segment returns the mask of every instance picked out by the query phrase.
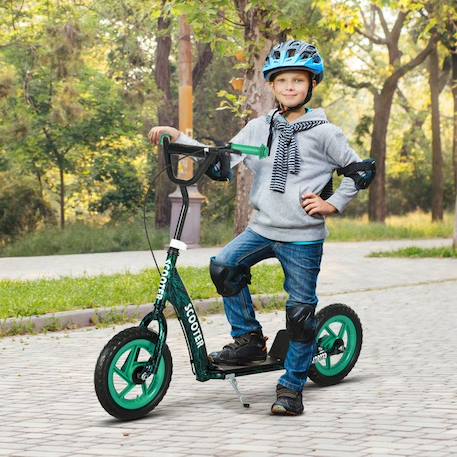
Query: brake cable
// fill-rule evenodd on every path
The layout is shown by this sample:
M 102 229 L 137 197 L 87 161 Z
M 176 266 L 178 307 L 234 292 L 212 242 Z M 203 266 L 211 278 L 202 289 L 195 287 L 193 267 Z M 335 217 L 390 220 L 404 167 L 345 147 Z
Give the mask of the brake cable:
M 143 222 L 146 236 L 149 248 L 151 253 L 157 270 L 160 277 L 162 273 L 158 265 L 157 259 L 154 254 L 151 242 L 147 225 L 147 216 L 146 214 L 147 210 L 146 208 L 148 199 L 153 187 L 153 185 L 162 173 L 166 171 L 170 167 L 167 165 L 159 171 L 152 179 L 148 187 L 144 197 L 143 206 Z M 182 160 L 189 156 L 183 156 L 177 160 L 175 164 L 179 163 Z M 204 150 L 204 146 L 200 149 Z

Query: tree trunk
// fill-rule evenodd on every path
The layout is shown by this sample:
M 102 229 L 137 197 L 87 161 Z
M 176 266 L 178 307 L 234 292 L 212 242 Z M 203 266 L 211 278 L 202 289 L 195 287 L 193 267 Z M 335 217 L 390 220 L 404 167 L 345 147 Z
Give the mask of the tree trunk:
M 262 70 L 266 56 L 273 44 L 271 40 L 265 40 L 265 44 L 261 53 L 255 56 L 253 62 L 253 68 L 246 73 L 245 82 L 245 90 L 243 95 L 247 96 L 247 102 L 246 107 L 250 112 L 250 118 L 255 118 L 272 108 L 274 100 L 265 85 Z M 252 211 L 249 200 L 249 196 L 253 180 L 252 174 L 243 163 L 238 167 L 237 174 L 236 209 L 235 210 L 235 233 L 238 234 L 245 230 L 249 222 Z M 268 139 L 265 138 L 265 145 Z
M 453 248 L 456 252 L 457 250 L 457 197 L 456 195 L 455 212 L 455 216 L 454 229 L 453 244 Z
M 249 111 L 249 118 L 252 119 L 270 110 L 273 106 L 274 100 L 264 81 L 262 70 L 267 55 L 275 41 L 284 39 L 284 32 L 266 26 L 268 11 L 258 7 L 246 8 L 250 4 L 245 0 L 236 0 L 235 4 L 241 21 L 245 26 L 245 32 L 244 37 L 247 49 L 247 54 L 251 67 L 246 71 L 243 95 L 246 96 L 246 102 L 245 109 Z M 241 233 L 248 225 L 252 211 L 249 200 L 249 194 L 252 186 L 253 176 L 242 163 L 237 169 L 237 184 L 235 218 L 235 234 Z
M 443 163 L 441 143 L 440 132 L 439 94 L 439 59 L 437 45 L 435 44 L 429 58 L 429 80 L 431 99 L 431 112 L 432 134 L 432 221 L 443 220 L 443 200 L 444 194 L 443 171 Z
M 454 182 L 454 187 L 456 194 L 457 199 L 457 48 L 452 49 L 452 71 L 451 88 L 453 96 L 453 152 L 453 160 Z
M 169 17 L 164 16 L 160 16 L 158 20 L 157 48 L 156 52 L 155 73 L 155 78 L 158 88 L 162 91 L 163 99 L 158 110 L 158 121 L 159 125 L 177 125 L 177 110 L 172 98 L 170 84 L 171 77 L 170 70 L 169 59 L 171 47 L 170 26 L 171 22 Z M 171 209 L 171 204 L 168 195 L 173 192 L 175 185 L 170 182 L 166 173 L 161 173 L 157 179 L 155 185 L 155 224 L 156 228 L 164 228 L 170 225 Z M 159 151 L 158 160 L 158 171 L 165 169 L 165 159 Z
M 398 80 L 389 79 L 385 82 L 381 92 L 374 97 L 374 111 L 373 130 L 371 140 L 370 156 L 376 160 L 376 178 L 370 186 L 369 191 L 369 221 L 384 222 L 387 213 L 385 188 L 386 176 L 386 170 L 385 166 L 386 158 L 386 143 L 388 127 L 393 98 L 397 85 Z
M 197 45 L 198 51 L 198 59 L 192 71 L 192 82 L 193 90 L 195 91 L 203 77 L 206 69 L 211 63 L 213 59 L 213 53 L 210 44 L 206 43 Z
M 64 170 L 63 165 L 60 160 L 58 166 L 59 166 L 60 186 L 60 190 L 59 194 L 60 198 L 60 228 L 63 230 L 65 227 L 65 191 Z
M 158 110 L 158 121 L 159 125 L 165 125 L 178 126 L 178 108 L 172 97 L 171 90 L 171 77 L 169 59 L 172 44 L 170 32 L 171 21 L 169 17 L 163 12 L 158 21 L 157 48 L 156 53 L 155 74 L 155 78 L 157 86 L 163 93 L 163 99 Z M 164 228 L 170 226 L 171 210 L 171 204 L 169 197 L 176 187 L 175 184 L 171 183 L 166 173 L 162 173 L 157 179 L 155 187 L 155 224 L 156 228 Z M 198 60 L 193 70 L 192 83 L 194 88 L 199 84 L 206 69 L 212 61 L 213 55 L 210 46 L 206 44 L 199 45 L 200 51 Z M 163 155 L 159 153 L 158 162 L 158 172 L 166 167 Z M 169 1 L 163 0 L 162 7 Z
M 457 49 L 455 46 L 452 50 L 452 81 L 453 107 L 453 157 L 454 179 L 454 186 L 456 202 L 455 207 L 455 223 L 454 228 L 453 247 L 457 252 Z

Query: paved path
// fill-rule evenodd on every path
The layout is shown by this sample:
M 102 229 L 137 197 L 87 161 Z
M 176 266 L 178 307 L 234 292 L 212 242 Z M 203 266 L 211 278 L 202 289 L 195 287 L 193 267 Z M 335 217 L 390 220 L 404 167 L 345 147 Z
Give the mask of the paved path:
M 365 257 L 371 252 L 381 250 L 390 250 L 412 245 L 425 247 L 449 245 L 451 240 L 432 240 L 414 240 L 339 243 L 328 243 L 324 245 L 324 253 L 321 272 L 319 278 L 318 292 L 321 297 L 335 293 L 343 293 L 358 290 L 372 290 L 434 282 L 438 283 L 451 279 L 457 279 L 457 259 L 435 259 L 431 258 L 417 259 L 406 258 L 398 259 Z M 61 256 L 15 258 L 0 258 L 0 279 L 29 279 L 108 274 L 130 271 L 135 272 L 154 267 L 150 253 L 146 251 L 98 254 L 88 254 Z M 178 267 L 187 265 L 208 266 L 210 257 L 218 252 L 221 248 L 203 248 L 182 252 L 178 261 Z M 157 251 L 158 263 L 162 265 L 166 255 L 165 251 Z M 263 262 L 276 263 L 277 259 L 269 259 Z
M 268 415 L 279 373 L 269 373 L 239 378 L 240 388 L 251 404 L 251 409 L 243 409 L 227 381 L 199 383 L 193 378 L 181 329 L 175 320 L 170 320 L 168 342 L 173 356 L 174 370 L 172 382 L 165 398 L 146 419 L 130 423 L 119 423 L 106 414 L 97 401 L 92 384 L 93 369 L 97 356 L 106 342 L 123 327 L 92 329 L 0 339 L 0 389 L 2 396 L 0 407 L 0 456 L 20 457 L 33 456 L 142 456 L 173 457 L 205 455 L 218 457 L 247 456 L 251 457 L 304 456 L 343 457 L 394 456 L 446 457 L 457 455 L 457 363 L 454 349 L 457 345 L 457 259 L 377 259 L 364 257 L 370 250 L 396 247 L 404 242 L 326 244 L 327 253 L 319 283 L 320 307 L 336 301 L 350 304 L 360 316 L 364 327 L 364 344 L 359 361 L 347 379 L 337 386 L 319 388 L 310 383 L 304 390 L 305 415 L 295 418 L 279 418 Z M 214 315 L 203 319 L 208 350 L 216 349 L 228 341 L 229 328 L 223 315 Z M 284 327 L 284 312 L 260 314 L 260 319 L 271 344 L 277 329 Z M 210 250 L 201 255 L 208 257 Z
M 449 457 L 457 454 L 457 373 L 456 364 L 457 280 L 443 283 L 345 294 L 325 297 L 322 304 L 339 301 L 352 304 L 364 324 L 364 345 L 359 361 L 345 382 L 328 388 L 319 388 L 311 383 L 304 388 L 305 415 L 295 418 L 279 418 L 268 415 L 279 373 L 269 373 L 239 378 L 240 388 L 252 405 L 250 409 L 243 409 L 227 381 L 197 382 L 192 376 L 183 337 L 178 322 L 170 319 L 168 343 L 173 356 L 174 372 L 169 391 L 157 408 L 142 421 L 119 423 L 106 414 L 95 397 L 92 381 L 94 363 L 102 347 L 121 327 L 97 330 L 91 329 L 44 335 L 0 339 L 1 372 L 0 377 L 1 401 L 0 456 L 42 456 L 146 456 L 163 457 L 200 456 L 235 457 L 320 456 L 331 457 L 400 456 Z M 219 348 L 227 340 L 228 328 L 223 315 L 205 318 L 205 336 L 210 350 Z M 260 314 L 265 333 L 273 337 L 277 329 L 283 326 L 284 313 Z
M 147 251 L 125 252 L 69 255 L 0 258 L 0 279 L 22 279 L 55 278 L 67 276 L 93 276 L 103 274 L 123 273 L 129 271 L 133 273 L 141 271 L 147 268 L 155 268 L 151 253 Z M 452 240 L 440 239 L 432 239 L 430 240 L 411 240 L 334 243 L 329 242 L 325 244 L 326 253 L 324 257 L 329 264 L 337 262 L 344 262 L 348 255 L 360 259 L 374 250 L 389 250 L 407 246 L 435 246 L 450 245 Z M 217 254 L 221 248 L 200 248 L 181 252 L 178 265 L 208 266 L 210 256 Z M 163 265 L 166 257 L 166 251 L 162 250 L 153 251 L 157 258 L 159 265 Z

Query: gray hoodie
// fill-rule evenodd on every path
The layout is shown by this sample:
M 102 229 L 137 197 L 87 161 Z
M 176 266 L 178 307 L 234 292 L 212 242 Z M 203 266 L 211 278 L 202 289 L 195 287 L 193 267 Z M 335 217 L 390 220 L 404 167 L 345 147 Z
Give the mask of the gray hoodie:
M 270 156 L 264 159 L 249 155 L 232 155 L 231 163 L 232 167 L 243 161 L 254 174 L 254 179 L 249 201 L 257 212 L 250 226 L 254 231 L 268 239 L 287 242 L 323 240 L 328 234 L 324 216 L 309 216 L 300 205 L 300 196 L 305 193 L 319 194 L 329 180 L 334 170 L 361 159 L 350 147 L 341 129 L 330 123 L 326 123 L 315 127 L 309 130 L 296 133 L 296 139 L 301 160 L 300 170 L 298 174 L 287 173 L 286 191 L 282 193 L 269 190 L 275 153 L 280 132 L 274 132 Z M 267 143 L 269 132 L 269 117 L 263 115 L 248 122 L 244 128 L 232 139 L 231 143 L 259 146 Z M 341 213 L 358 192 L 351 178 L 344 177 L 339 187 L 327 201 Z M 311 120 L 327 120 L 324 110 L 319 108 L 308 112 L 295 121 L 297 122 Z M 198 145 L 202 144 L 182 134 L 177 139 L 178 143 Z

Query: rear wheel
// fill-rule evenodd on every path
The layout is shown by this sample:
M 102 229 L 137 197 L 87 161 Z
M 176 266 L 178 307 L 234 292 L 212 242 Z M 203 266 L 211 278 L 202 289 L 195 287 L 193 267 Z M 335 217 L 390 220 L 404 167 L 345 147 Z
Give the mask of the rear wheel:
M 355 312 L 349 307 L 343 304 L 332 304 L 322 309 L 316 315 L 317 323 L 317 336 L 318 354 L 324 351 L 328 355 L 324 358 L 319 358 L 311 367 L 308 375 L 311 380 L 317 384 L 324 386 L 332 385 L 337 383 L 347 376 L 354 366 L 358 359 L 361 350 L 363 335 L 362 326 L 359 318 Z
M 106 344 L 97 361 L 94 376 L 95 391 L 102 406 L 111 415 L 121 420 L 132 420 L 144 416 L 157 406 L 164 396 L 170 383 L 172 374 L 172 359 L 168 346 L 164 345 L 157 373 L 144 381 L 140 379 L 139 375 L 149 359 L 153 354 L 158 341 L 158 335 L 145 327 L 133 327 L 125 330 L 116 335 Z

